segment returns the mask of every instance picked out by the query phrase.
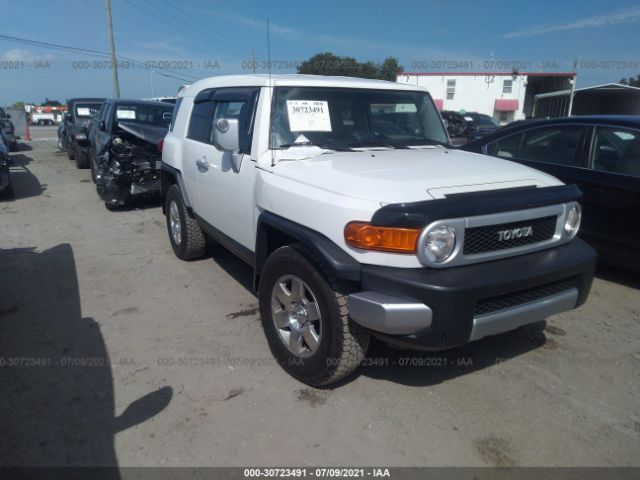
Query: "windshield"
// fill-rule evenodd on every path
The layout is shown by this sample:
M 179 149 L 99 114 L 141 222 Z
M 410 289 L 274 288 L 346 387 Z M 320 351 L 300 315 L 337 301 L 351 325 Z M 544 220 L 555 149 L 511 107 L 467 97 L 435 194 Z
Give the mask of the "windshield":
M 282 149 L 297 145 L 316 145 L 330 149 L 386 146 L 398 148 L 429 144 L 445 144 L 448 139 L 436 108 L 428 93 L 420 91 L 410 91 L 313 87 L 277 87 L 271 121 L 271 148 Z
M 171 121 L 171 115 L 174 107 L 170 104 L 165 104 L 159 102 L 151 105 L 143 104 L 118 104 L 116 111 L 116 121 L 123 121 L 168 128 Z
M 96 114 L 101 107 L 101 103 L 79 103 L 75 105 L 75 113 L 76 117 L 81 118 L 89 118 Z

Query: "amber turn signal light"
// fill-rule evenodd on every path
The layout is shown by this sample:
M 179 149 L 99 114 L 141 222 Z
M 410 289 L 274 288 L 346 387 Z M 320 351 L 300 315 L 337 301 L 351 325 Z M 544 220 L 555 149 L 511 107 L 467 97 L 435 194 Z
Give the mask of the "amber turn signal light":
M 398 253 L 415 253 L 418 238 L 420 234 L 420 229 L 379 227 L 373 226 L 370 223 L 354 221 L 347 224 L 344 230 L 345 241 L 351 246 L 362 249 L 384 251 Z

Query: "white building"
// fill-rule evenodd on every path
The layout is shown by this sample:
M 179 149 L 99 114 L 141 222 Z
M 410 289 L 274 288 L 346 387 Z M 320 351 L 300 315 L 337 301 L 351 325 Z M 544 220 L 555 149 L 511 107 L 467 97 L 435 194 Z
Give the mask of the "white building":
M 532 72 L 409 72 L 398 75 L 397 82 L 423 86 L 429 90 L 437 106 L 441 110 L 476 112 L 491 116 L 503 124 L 531 117 L 533 109 L 533 100 L 535 95 L 570 88 L 571 82 L 575 80 L 575 72 L 550 73 Z

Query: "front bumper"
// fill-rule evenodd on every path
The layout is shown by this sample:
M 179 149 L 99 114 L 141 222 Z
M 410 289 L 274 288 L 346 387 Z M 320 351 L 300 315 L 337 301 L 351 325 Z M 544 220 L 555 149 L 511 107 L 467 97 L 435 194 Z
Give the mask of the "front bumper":
M 6 169 L 0 168 L 0 192 L 4 191 L 10 184 L 10 174 L 8 168 Z
M 159 172 L 148 172 L 141 175 L 133 176 L 129 174 L 124 174 L 119 176 L 111 175 L 103 175 L 96 180 L 97 193 L 102 200 L 113 205 L 124 205 L 131 196 L 150 194 L 155 194 L 160 192 L 160 183 Z
M 403 347 L 433 350 L 452 348 L 486 336 L 504 332 L 544 319 L 548 316 L 576 308 L 585 302 L 591 286 L 596 262 L 596 252 L 582 240 L 575 239 L 569 243 L 546 250 L 495 261 L 447 269 L 408 269 L 363 265 L 361 273 L 361 292 L 349 295 L 349 308 L 352 319 L 386 342 Z

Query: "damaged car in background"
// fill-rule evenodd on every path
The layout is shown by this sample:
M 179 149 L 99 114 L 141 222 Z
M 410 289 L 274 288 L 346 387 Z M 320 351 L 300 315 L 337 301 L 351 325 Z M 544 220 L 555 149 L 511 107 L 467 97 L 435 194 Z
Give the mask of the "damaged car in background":
M 81 169 L 85 169 L 89 167 L 88 157 L 87 153 L 88 149 L 88 130 L 90 123 L 92 117 L 97 113 L 105 99 L 103 98 L 75 98 L 68 101 L 67 108 L 62 125 L 58 130 L 59 141 L 58 145 L 62 150 L 66 150 L 68 158 L 75 161 L 77 168 Z
M 126 206 L 135 197 L 157 195 L 160 190 L 160 168 L 162 144 L 170 124 L 174 105 L 158 102 L 112 99 L 104 103 L 93 122 L 89 132 L 90 151 L 89 160 L 92 178 L 96 185 L 98 194 L 110 210 Z

